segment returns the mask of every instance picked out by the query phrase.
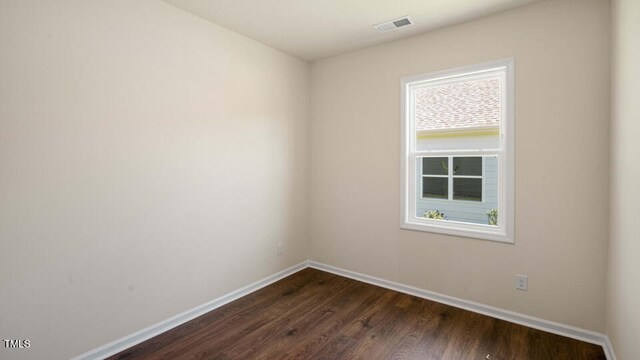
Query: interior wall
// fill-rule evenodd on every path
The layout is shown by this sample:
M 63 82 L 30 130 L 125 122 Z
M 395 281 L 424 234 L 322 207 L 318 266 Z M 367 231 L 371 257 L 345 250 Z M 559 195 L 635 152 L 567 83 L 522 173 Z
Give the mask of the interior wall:
M 541 2 L 474 21 L 445 28 L 422 35 L 322 60 L 312 64 L 311 117 L 311 256 L 313 260 L 433 291 L 586 329 L 604 332 L 605 286 L 608 229 L 609 125 L 609 3 L 602 0 L 559 0 Z M 509 57 L 515 57 L 516 185 L 516 216 L 515 245 L 400 229 L 400 81 L 402 77 L 459 67 Z M 529 278 L 529 291 L 515 290 L 515 274 L 526 274 Z
M 307 259 L 308 105 L 309 68 L 308 64 L 156 0 L 120 1 L 0 1 L 0 275 L 0 334 L 2 339 L 30 339 L 29 349 L 0 349 L 1 359 L 62 359 L 72 357 L 192 308 Z M 284 242 L 285 255 L 277 256 L 276 245 Z
M 608 266 L 607 317 L 607 331 L 619 359 L 630 359 L 637 358 L 640 351 L 638 336 L 640 331 L 640 251 L 639 233 L 640 195 L 638 188 L 640 184 L 640 169 L 638 162 L 640 151 L 640 104 L 637 99 L 640 92 L 640 44 L 637 36 L 640 32 L 640 2 L 632 0 L 613 0 L 612 5 L 613 53 L 612 70 L 612 109 L 611 154 L 612 159 L 611 186 L 610 241 Z

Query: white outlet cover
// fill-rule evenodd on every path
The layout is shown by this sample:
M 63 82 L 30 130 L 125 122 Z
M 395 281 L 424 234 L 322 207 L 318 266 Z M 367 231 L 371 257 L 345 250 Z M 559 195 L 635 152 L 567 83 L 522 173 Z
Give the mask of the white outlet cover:
M 528 290 L 528 277 L 525 275 L 516 275 L 516 277 L 515 288 L 519 290 L 526 291 Z

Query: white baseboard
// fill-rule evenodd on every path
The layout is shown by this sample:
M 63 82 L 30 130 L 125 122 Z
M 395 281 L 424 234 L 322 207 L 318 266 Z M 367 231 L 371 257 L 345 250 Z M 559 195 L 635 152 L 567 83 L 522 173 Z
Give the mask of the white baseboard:
M 82 360 L 103 359 L 158 335 L 228 303 L 251 293 L 303 269 L 309 267 L 400 292 L 489 316 L 511 322 L 548 332 L 602 346 L 607 360 L 617 360 L 609 337 L 603 334 L 522 314 L 430 291 L 399 283 L 308 260 L 229 293 L 207 303 L 182 313 L 156 324 L 97 348 L 76 357 L 71 360 Z
M 303 269 L 308 267 L 308 260 L 298 264 L 227 294 L 156 324 L 87 352 L 72 359 L 73 360 L 84 360 L 103 359 L 158 335 L 237 299 L 247 295 L 277 281 Z
M 367 275 L 321 263 L 314 261 L 309 261 L 309 267 L 389 289 L 445 304 L 529 327 L 548 332 L 602 346 L 608 360 L 616 360 L 610 341 L 606 335 L 599 333 L 518 313 L 446 295 Z
M 613 349 L 613 346 L 608 336 L 604 334 L 605 338 L 605 342 L 603 346 L 606 357 L 609 360 L 615 360 L 617 359 L 615 353 Z

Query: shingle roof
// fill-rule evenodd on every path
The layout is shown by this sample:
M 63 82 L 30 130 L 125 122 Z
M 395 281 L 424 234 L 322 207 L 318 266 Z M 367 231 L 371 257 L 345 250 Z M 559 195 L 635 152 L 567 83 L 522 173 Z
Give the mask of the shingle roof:
M 500 82 L 498 78 L 486 78 L 488 79 L 471 80 L 462 82 L 432 86 L 416 90 L 416 106 L 415 113 L 417 130 L 447 130 L 471 128 L 494 127 L 499 126 L 500 112 Z

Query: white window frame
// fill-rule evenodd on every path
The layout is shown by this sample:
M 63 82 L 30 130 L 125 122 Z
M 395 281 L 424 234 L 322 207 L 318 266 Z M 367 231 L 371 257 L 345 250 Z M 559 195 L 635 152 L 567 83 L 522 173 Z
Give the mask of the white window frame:
M 403 78 L 401 82 L 402 111 L 401 148 L 401 220 L 400 227 L 404 229 L 430 232 L 510 243 L 515 243 L 515 193 L 514 189 L 515 165 L 514 76 L 514 58 L 488 62 L 459 68 Z M 449 82 L 463 81 L 501 73 L 503 93 L 501 101 L 501 117 L 499 133 L 499 147 L 490 149 L 442 150 L 416 151 L 416 129 L 413 112 L 414 106 L 412 92 L 416 88 Z M 499 217 L 498 226 L 443 220 L 429 219 L 417 216 L 416 211 L 417 192 L 423 185 L 417 186 L 416 162 L 419 157 L 438 156 L 442 157 L 457 156 L 498 156 L 498 209 Z M 483 203 L 485 198 L 484 189 L 484 160 L 483 163 Z M 432 199 L 436 201 L 445 201 L 445 199 Z

